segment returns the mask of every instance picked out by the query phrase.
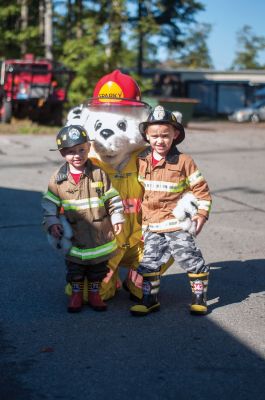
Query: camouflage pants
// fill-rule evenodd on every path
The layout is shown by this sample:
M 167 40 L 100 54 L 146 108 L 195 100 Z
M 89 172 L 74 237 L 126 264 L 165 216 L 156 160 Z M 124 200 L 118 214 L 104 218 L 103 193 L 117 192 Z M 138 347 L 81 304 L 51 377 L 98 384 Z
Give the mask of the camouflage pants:
M 144 254 L 141 262 L 138 268 L 138 272 L 142 274 L 147 273 L 160 271 L 161 265 L 167 262 L 171 256 L 172 256 L 177 263 L 188 273 L 197 273 L 208 272 L 209 268 L 205 263 L 201 251 L 196 245 L 193 236 L 184 231 L 179 231 L 163 233 L 159 233 L 148 231 L 144 232 Z

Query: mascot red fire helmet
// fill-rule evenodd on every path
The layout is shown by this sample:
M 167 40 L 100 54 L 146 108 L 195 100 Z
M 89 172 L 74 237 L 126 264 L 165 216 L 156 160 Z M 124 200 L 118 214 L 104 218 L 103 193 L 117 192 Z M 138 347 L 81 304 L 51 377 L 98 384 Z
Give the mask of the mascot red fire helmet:
M 141 101 L 141 94 L 140 89 L 137 83 L 131 76 L 124 74 L 119 70 L 114 70 L 113 72 L 102 77 L 98 82 L 95 87 L 92 101 L 91 105 L 102 105 L 106 104 L 127 106 L 142 106 L 147 104 Z

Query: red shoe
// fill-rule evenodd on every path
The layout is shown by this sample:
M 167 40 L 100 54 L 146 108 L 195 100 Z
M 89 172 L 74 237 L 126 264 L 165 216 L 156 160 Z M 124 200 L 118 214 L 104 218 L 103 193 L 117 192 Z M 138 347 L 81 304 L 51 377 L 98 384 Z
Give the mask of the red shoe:
M 94 310 L 99 311 L 105 311 L 107 308 L 107 304 L 103 302 L 98 291 L 92 292 L 94 291 L 89 291 L 88 298 L 88 305 L 90 305 Z
M 70 313 L 76 313 L 81 311 L 83 303 L 83 298 L 82 291 L 78 291 L 80 292 L 73 292 L 70 298 L 67 310 Z

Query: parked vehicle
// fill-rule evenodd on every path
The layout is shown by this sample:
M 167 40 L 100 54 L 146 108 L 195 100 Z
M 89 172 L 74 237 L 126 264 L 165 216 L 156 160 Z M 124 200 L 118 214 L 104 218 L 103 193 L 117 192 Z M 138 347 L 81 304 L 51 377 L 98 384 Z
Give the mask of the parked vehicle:
M 260 121 L 265 121 L 265 100 L 263 99 L 251 104 L 245 108 L 239 109 L 235 111 L 230 115 L 229 114 L 228 118 L 230 121 L 241 122 L 251 122 L 256 123 Z
M 1 67 L 0 84 L 0 122 L 10 123 L 12 116 L 19 118 L 23 118 L 27 117 L 34 121 L 62 125 L 63 104 L 67 99 L 67 94 L 69 86 L 73 78 L 73 73 L 65 68 L 62 64 L 53 62 L 46 59 L 35 59 L 33 55 L 29 54 L 22 60 L 11 59 L 0 62 Z

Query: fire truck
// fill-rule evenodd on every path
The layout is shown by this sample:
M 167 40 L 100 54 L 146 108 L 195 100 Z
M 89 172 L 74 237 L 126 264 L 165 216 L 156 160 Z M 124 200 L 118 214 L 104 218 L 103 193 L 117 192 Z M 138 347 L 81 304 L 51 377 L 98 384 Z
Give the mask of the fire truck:
M 39 123 L 61 125 L 63 114 L 63 105 L 67 100 L 67 93 L 71 82 L 73 78 L 73 72 L 69 70 L 62 64 L 45 59 L 35 59 L 32 54 L 28 54 L 22 60 L 12 59 L 0 61 L 1 72 L 0 81 L 0 121 L 4 123 L 10 123 L 13 116 L 16 118 L 28 118 Z

